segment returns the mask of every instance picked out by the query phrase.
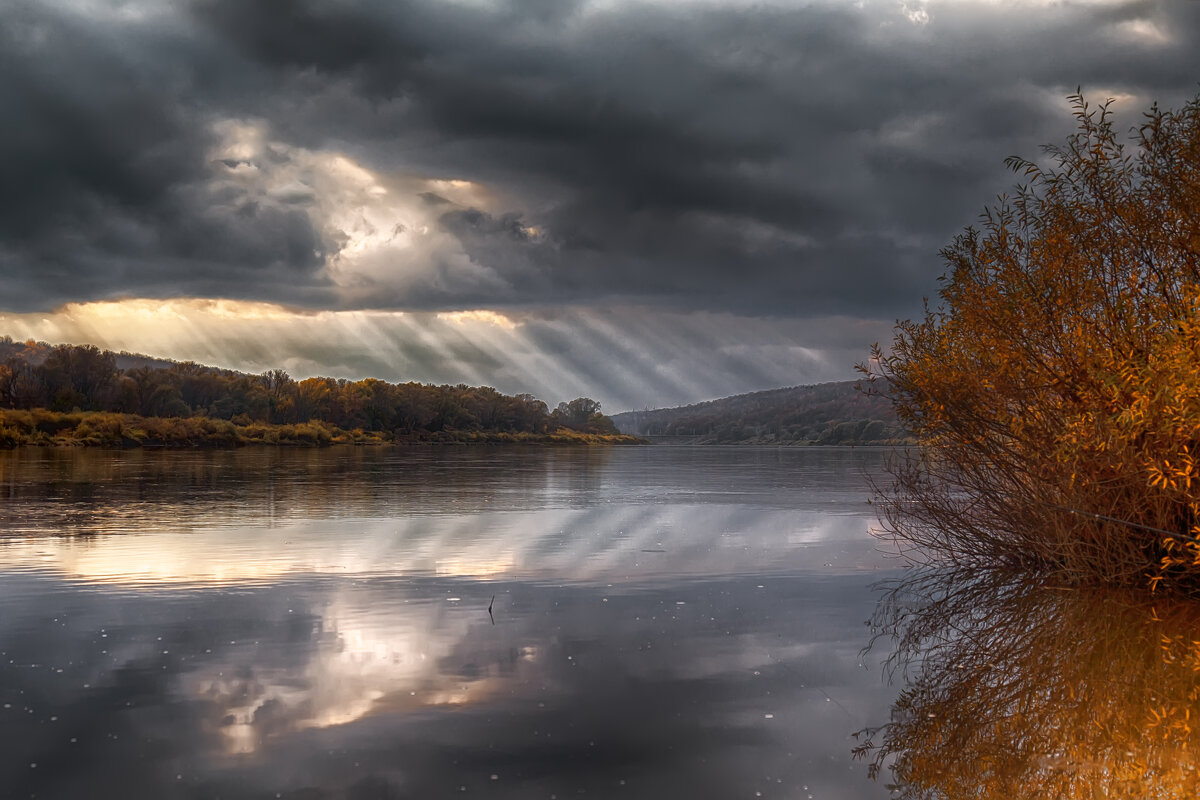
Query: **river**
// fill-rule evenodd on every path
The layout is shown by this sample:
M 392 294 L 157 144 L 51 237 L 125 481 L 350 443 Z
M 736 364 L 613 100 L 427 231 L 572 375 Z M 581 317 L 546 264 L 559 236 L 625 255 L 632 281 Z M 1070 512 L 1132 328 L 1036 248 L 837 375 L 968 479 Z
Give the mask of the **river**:
M 603 448 L 414 447 L 165 452 L 27 449 L 0 453 L 0 780 L 7 798 L 366 798 L 451 797 L 885 798 L 890 792 L 851 756 L 854 732 L 887 718 L 896 691 L 881 676 L 879 651 L 862 656 L 877 595 L 871 585 L 900 571 L 871 537 L 870 479 L 882 475 L 883 451 L 867 449 L 607 447 Z

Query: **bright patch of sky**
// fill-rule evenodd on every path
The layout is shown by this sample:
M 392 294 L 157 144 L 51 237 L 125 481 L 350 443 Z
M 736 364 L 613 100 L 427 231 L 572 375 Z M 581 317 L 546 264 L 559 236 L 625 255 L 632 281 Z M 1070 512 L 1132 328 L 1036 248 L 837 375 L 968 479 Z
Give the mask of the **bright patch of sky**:
M 103 346 L 254 371 L 282 367 L 294 374 L 476 383 L 556 400 L 594 396 L 610 410 L 691 402 L 744 391 L 851 377 L 873 341 L 888 341 L 890 321 L 919 315 L 922 297 L 937 293 L 938 250 L 1015 180 L 1002 163 L 1011 154 L 1033 157 L 1071 131 L 1069 95 L 1080 86 L 1093 105 L 1113 98 L 1119 127 L 1134 125 L 1151 102 L 1176 108 L 1196 92 L 1200 4 L 1152 0 L 544 0 L 360 0 L 324 3 L 276 3 L 265 0 L 14 0 L 0 9 L 0 173 L 0 335 Z

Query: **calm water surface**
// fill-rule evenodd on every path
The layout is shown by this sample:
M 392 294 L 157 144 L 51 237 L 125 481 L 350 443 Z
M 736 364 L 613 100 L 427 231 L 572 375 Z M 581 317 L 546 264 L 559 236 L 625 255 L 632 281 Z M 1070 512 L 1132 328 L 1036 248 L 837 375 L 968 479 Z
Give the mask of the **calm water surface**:
M 861 658 L 876 597 L 869 585 L 898 571 L 869 536 L 868 476 L 880 474 L 884 454 L 872 450 L 639 447 L 608 449 L 417 448 L 182 452 L 23 450 L 0 456 L 0 796 L 52 798 L 431 798 L 444 797 L 885 798 L 889 792 L 850 757 L 853 731 L 886 718 L 895 693 L 881 678 L 877 653 Z

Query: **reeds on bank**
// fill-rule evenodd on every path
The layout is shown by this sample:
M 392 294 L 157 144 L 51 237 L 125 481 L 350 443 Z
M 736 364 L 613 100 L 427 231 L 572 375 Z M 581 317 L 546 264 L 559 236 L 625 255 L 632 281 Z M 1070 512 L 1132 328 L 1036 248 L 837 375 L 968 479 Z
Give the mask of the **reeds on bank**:
M 42 409 L 22 410 L 0 410 L 0 449 L 22 446 L 79 446 L 113 448 L 226 448 L 253 445 L 272 445 L 318 447 L 331 445 L 448 444 L 634 444 L 643 441 L 635 437 L 616 434 L 599 434 L 561 428 L 543 433 L 467 430 L 420 431 L 410 433 L 342 428 L 317 419 L 299 423 L 275 424 L 251 421 L 241 422 L 203 417 L 153 417 L 107 412 L 59 412 Z

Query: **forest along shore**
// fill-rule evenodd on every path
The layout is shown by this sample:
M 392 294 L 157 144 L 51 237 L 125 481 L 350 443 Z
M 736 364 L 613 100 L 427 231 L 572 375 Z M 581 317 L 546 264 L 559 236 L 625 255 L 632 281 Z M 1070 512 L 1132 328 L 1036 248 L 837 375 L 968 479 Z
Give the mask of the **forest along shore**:
M 78 445 L 112 447 L 230 447 L 252 444 L 324 445 L 329 444 L 469 443 L 640 444 L 639 438 L 621 434 L 595 401 L 585 397 L 560 403 L 552 412 L 546 403 L 528 394 L 506 395 L 493 388 L 388 382 L 371 378 L 356 381 L 319 377 L 296 381 L 281 369 L 255 375 L 186 362 L 180 363 L 99 349 L 93 346 L 53 345 L 0 338 L 0 448 L 27 445 Z

